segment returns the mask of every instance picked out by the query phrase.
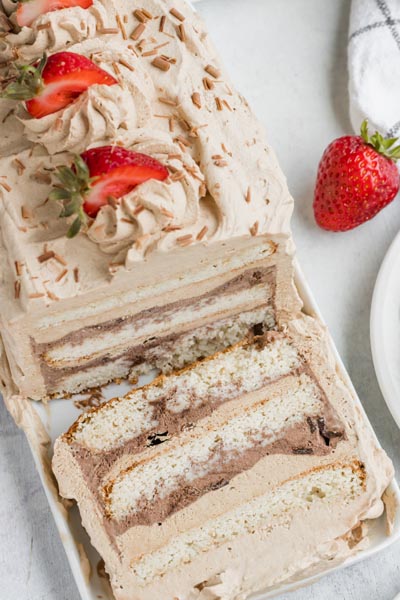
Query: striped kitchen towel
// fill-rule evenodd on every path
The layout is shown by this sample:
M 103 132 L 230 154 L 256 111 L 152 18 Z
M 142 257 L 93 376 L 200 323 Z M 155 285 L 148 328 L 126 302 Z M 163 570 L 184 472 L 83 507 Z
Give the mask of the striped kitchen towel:
M 391 137 L 400 135 L 400 0 L 352 0 L 350 23 L 350 32 L 348 49 L 350 112 L 353 127 L 358 133 L 363 119 L 368 118 L 370 125 L 370 129 L 377 129 L 384 135 Z

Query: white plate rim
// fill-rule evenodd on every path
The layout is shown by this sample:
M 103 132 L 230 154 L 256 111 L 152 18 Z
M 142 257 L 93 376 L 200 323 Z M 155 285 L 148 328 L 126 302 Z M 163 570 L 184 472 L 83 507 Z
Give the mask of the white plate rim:
M 393 297 L 391 293 L 394 283 L 393 275 L 396 270 L 400 275 L 400 231 L 391 244 L 386 254 L 379 270 L 374 289 L 371 306 L 370 325 L 370 336 L 373 361 L 379 385 L 386 403 L 395 421 L 400 429 L 400 389 L 394 378 L 390 366 L 391 362 L 389 344 L 390 335 L 395 331 L 391 318 Z M 400 295 L 397 306 L 400 310 Z

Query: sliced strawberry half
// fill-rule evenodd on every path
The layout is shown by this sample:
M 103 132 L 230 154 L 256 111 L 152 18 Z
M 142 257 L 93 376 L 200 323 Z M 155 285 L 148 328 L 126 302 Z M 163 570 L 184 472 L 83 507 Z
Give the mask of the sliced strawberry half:
M 60 216 L 68 217 L 76 213 L 76 217 L 67 234 L 68 237 L 74 237 L 87 222 L 87 216 L 95 218 L 101 207 L 107 205 L 110 198 L 118 199 L 127 194 L 138 185 L 152 179 L 163 181 L 170 175 L 167 168 L 158 161 L 150 156 L 132 151 L 118 146 L 104 146 L 88 150 L 76 158 L 73 167 L 59 167 L 56 175 L 62 187 L 54 188 L 49 197 L 52 200 L 61 200 L 63 204 L 63 209 Z
M 93 5 L 93 0 L 22 0 L 17 3 L 16 18 L 17 23 L 20 27 L 29 26 L 41 15 L 58 10 L 77 6 L 86 9 Z
M 69 105 L 81 94 L 94 84 L 113 85 L 118 82 L 114 77 L 99 67 L 89 59 L 82 55 L 70 52 L 59 52 L 48 57 L 44 56 L 36 66 L 31 65 L 17 66 L 19 74 L 15 81 L 9 84 L 0 96 L 20 100 L 26 100 L 26 107 L 29 113 L 35 118 L 40 118 L 53 113 Z

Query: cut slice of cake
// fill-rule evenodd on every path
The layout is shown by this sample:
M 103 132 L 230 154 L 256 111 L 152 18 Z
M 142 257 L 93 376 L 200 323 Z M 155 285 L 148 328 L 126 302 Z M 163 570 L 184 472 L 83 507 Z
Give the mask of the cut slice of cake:
M 140 388 L 82 415 L 55 444 L 53 467 L 62 497 L 77 499 L 84 526 L 104 560 L 117 600 L 221 598 L 235 600 L 292 577 L 328 557 L 339 559 L 354 550 L 345 538 L 361 521 L 378 516 L 383 510 L 381 498 L 393 475 L 391 463 L 377 447 L 369 430 L 354 408 L 351 395 L 337 375 L 322 328 L 312 319 L 306 317 L 290 323 L 284 332 L 256 337 Z
M 93 85 L 67 107 L 36 120 L 18 102 L 10 112 L 9 100 L 0 100 L 0 113 L 7 116 L 0 125 L 0 134 L 15 131 L 11 118 L 23 125 L 21 148 L 0 159 L 0 211 L 2 272 L 0 286 L 0 329 L 15 383 L 23 395 L 38 399 L 74 392 L 157 367 L 166 372 L 235 343 L 248 333 L 273 329 L 299 313 L 300 303 L 293 284 L 292 244 L 289 224 L 293 203 L 273 152 L 265 143 L 262 129 L 242 96 L 232 89 L 200 20 L 186 3 L 151 1 L 144 16 L 140 10 L 128 11 L 125 2 L 114 3 L 119 16 L 129 12 L 116 33 L 105 33 L 100 26 L 96 39 L 73 38 L 81 43 L 67 45 L 69 52 L 82 54 L 116 78 L 116 85 Z M 116 144 L 158 160 L 170 173 L 165 181 L 148 180 L 117 200 L 111 200 L 88 220 L 88 228 L 73 239 L 65 237 L 74 217 L 60 218 L 61 204 L 47 199 L 56 182 L 55 169 L 73 164 L 74 154 L 91 147 Z M 53 12 L 42 18 L 53 25 L 39 32 L 60 28 L 60 12 L 90 21 L 99 1 L 85 11 L 78 7 Z M 144 25 L 142 38 L 134 40 L 138 26 Z

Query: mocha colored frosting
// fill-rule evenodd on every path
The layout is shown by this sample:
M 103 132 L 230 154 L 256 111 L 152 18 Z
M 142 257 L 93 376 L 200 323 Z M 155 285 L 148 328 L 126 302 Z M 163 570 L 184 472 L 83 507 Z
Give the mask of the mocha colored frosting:
M 35 20 L 31 26 L 20 29 L 16 23 L 15 12 L 17 3 L 12 0 L 2 0 L 3 11 L 1 11 L 0 30 L 5 33 L 0 40 L 0 66 L 6 67 L 8 61 L 17 61 L 21 63 L 32 62 L 45 52 L 52 53 L 69 47 L 74 44 L 98 35 L 101 30 L 109 28 L 116 28 L 114 4 L 111 0 L 95 0 L 92 6 L 87 9 L 76 7 L 50 12 L 42 15 Z
M 72 8 L 49 13 L 18 33 L 2 34 L 3 56 L 7 61 L 7 48 L 12 48 L 20 61 L 38 58 L 45 47 L 48 51 L 66 49 L 90 56 L 119 80 L 116 86 L 94 86 L 65 109 L 42 119 L 31 120 L 20 106 L 0 126 L 9 148 L 16 122 L 23 125 L 25 134 L 17 133 L 21 149 L 26 147 L 27 138 L 36 144 L 35 148 L 3 158 L 0 163 L 1 171 L 7 174 L 4 187 L 0 187 L 1 223 L 10 269 L 23 258 L 30 272 L 20 280 L 21 292 L 18 299 L 26 308 L 33 303 L 52 305 L 55 297 L 68 298 L 108 282 L 112 276 L 131 269 L 152 256 L 181 251 L 188 246 L 197 246 L 198 254 L 192 261 L 201 263 L 206 245 L 240 239 L 247 243 L 252 236 L 282 236 L 285 245 L 290 234 L 289 224 L 293 203 L 273 152 L 265 143 L 263 131 L 244 98 L 232 88 L 198 15 L 184 2 L 175 3 L 184 16 L 185 40 L 181 39 L 179 21 L 169 12 L 170 4 L 161 0 L 146 0 L 141 4 L 155 17 L 145 23 L 145 30 L 139 40 L 130 38 L 139 24 L 129 0 L 96 0 L 90 9 Z M 72 241 L 64 238 L 70 222 L 59 218 L 60 207 L 45 202 L 53 183 L 45 177 L 37 177 L 38 171 L 51 175 L 57 165 L 71 163 L 73 154 L 88 146 L 107 144 L 110 140 L 155 157 L 168 167 L 171 176 L 163 182 L 151 180 L 139 186 L 120 201 L 116 209 L 105 205 L 87 230 Z M 36 266 L 39 240 L 51 250 L 62 253 L 67 262 L 78 257 L 86 276 L 77 282 L 70 273 L 59 283 L 46 265 Z M 167 56 L 169 69 L 165 71 L 153 65 L 155 57 Z M 8 106 L 0 101 L 0 117 Z M 6 12 L 12 12 L 13 6 L 6 4 Z
M 20 117 L 24 127 L 24 133 L 30 141 L 43 145 L 50 154 L 66 151 L 81 153 L 89 147 L 107 142 L 129 146 L 138 141 L 138 131 L 147 127 L 152 118 L 152 103 L 155 99 L 154 85 L 146 71 L 137 69 L 137 62 L 133 55 L 120 46 L 109 44 L 105 46 L 96 40 L 90 40 L 74 46 L 73 51 L 91 58 L 99 67 L 113 75 L 119 84 L 111 85 L 93 85 L 74 102 L 62 110 L 39 119 L 35 119 L 26 114 Z

